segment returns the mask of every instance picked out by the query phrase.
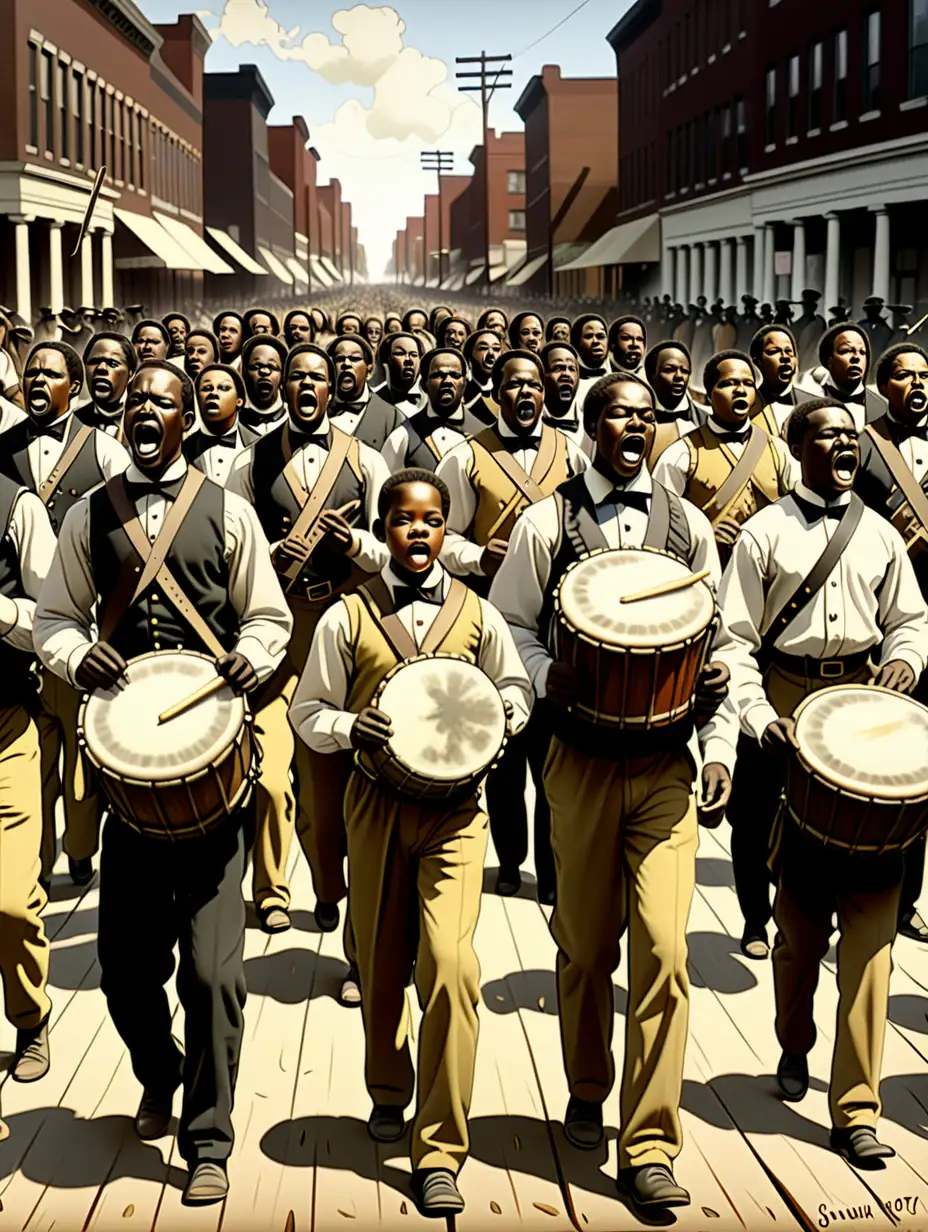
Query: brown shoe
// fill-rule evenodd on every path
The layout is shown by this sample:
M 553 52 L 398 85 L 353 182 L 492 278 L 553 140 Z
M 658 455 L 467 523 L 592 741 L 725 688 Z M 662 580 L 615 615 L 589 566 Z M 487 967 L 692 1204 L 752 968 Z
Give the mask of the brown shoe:
M 291 920 L 289 914 L 284 908 L 277 906 L 271 906 L 267 908 L 261 907 L 256 908 L 256 913 L 261 929 L 269 934 L 280 933 L 291 929 Z
M 213 1161 L 201 1161 L 191 1171 L 182 1198 L 183 1205 L 205 1205 L 221 1201 L 228 1195 L 229 1185 L 225 1163 Z
M 45 1076 L 50 1069 L 50 1050 L 48 1034 L 48 1018 L 40 1026 L 32 1029 L 17 1031 L 16 1053 L 12 1073 L 13 1080 L 22 1083 L 34 1082 Z

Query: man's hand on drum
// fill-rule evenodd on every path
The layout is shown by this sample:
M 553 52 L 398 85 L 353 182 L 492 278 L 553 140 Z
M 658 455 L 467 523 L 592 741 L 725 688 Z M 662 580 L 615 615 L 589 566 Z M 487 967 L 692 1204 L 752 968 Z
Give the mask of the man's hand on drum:
M 725 700 L 729 692 L 730 670 L 722 661 L 714 660 L 705 665 L 698 679 L 696 687 L 695 718 L 697 726 L 701 726 L 709 720 Z
M 75 681 L 80 688 L 88 692 L 98 689 L 107 689 L 114 686 L 127 668 L 127 663 L 123 658 L 112 646 L 105 642 L 96 642 L 82 660 L 75 674 Z
M 490 540 L 484 548 L 480 558 L 480 568 L 485 576 L 492 577 L 497 573 L 506 554 L 508 541 L 494 538 Z
M 699 823 L 707 828 L 715 828 L 720 824 L 730 796 L 732 783 L 730 775 L 726 767 L 720 763 L 710 763 L 704 766 L 702 773 L 702 796 L 698 803 Z
M 761 741 L 761 747 L 766 753 L 779 758 L 784 758 L 790 750 L 799 748 L 795 735 L 795 721 L 790 717 L 784 717 L 771 722 L 764 731 Z
M 716 544 L 728 547 L 733 546 L 740 533 L 741 525 L 735 518 L 727 516 L 720 519 L 713 527 Z
M 556 706 L 567 708 L 576 701 L 578 690 L 578 683 L 576 670 L 572 665 L 562 662 L 552 662 L 549 668 L 546 683 L 546 699 Z
M 916 683 L 916 675 L 908 664 L 900 660 L 893 660 L 881 666 L 872 684 L 895 691 L 909 693 Z
M 393 734 L 391 719 L 380 710 L 372 707 L 366 707 L 356 717 L 350 731 L 350 738 L 352 746 L 358 749 L 378 749 L 384 746 Z
M 351 549 L 353 542 L 353 534 L 351 526 L 343 515 L 334 510 L 328 510 L 323 512 L 319 520 L 319 527 L 324 533 L 324 545 L 329 549 L 343 555 Z
M 251 691 L 258 685 L 258 678 L 255 669 L 246 657 L 236 652 L 230 652 L 215 661 L 216 670 L 227 682 L 232 688 L 235 693 L 240 695 Z

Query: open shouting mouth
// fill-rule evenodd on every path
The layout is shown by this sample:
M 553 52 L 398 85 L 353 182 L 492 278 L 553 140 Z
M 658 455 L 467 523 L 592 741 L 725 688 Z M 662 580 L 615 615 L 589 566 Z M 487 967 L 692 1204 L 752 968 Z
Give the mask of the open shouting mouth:
M 134 451 L 140 459 L 149 461 L 157 458 L 161 450 L 163 438 L 163 430 L 161 422 L 155 415 L 142 415 L 135 420 L 132 430 L 132 443 Z
M 835 477 L 844 482 L 849 482 L 853 480 L 858 467 L 858 456 L 855 450 L 846 448 L 837 452 L 834 458 L 833 467 Z
M 48 413 L 51 406 L 51 397 L 48 389 L 43 386 L 33 386 L 30 391 L 28 397 L 28 408 L 31 413 L 38 416 L 42 416 Z
M 529 397 L 521 397 L 516 404 L 516 415 L 519 422 L 523 424 L 527 424 L 532 423 L 536 415 L 536 408 L 534 400 Z
M 620 456 L 625 465 L 634 466 L 641 462 L 644 454 L 645 444 L 645 437 L 640 434 L 631 434 L 626 432 L 623 436 L 620 448 Z

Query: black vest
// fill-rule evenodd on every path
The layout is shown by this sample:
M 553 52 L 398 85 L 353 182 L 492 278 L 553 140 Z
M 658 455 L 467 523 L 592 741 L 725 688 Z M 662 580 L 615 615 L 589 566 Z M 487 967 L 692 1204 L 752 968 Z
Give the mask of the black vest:
M 96 430 L 94 430 L 57 486 L 46 506 L 56 536 L 69 509 L 92 488 L 104 482 L 105 477 L 98 463 L 96 451 Z M 33 481 L 27 452 L 31 437 L 29 420 L 19 423 L 3 434 L 0 450 L 0 470 L 15 482 L 35 491 L 36 487 Z M 72 414 L 64 439 L 64 450 L 84 425 Z
M 553 647 L 554 600 L 558 585 L 569 566 L 589 552 L 609 546 L 596 520 L 595 508 L 582 473 L 564 482 L 556 491 L 561 511 L 561 524 L 539 618 L 538 637 L 551 651 Z M 613 758 L 645 756 L 669 747 L 683 747 L 692 731 L 692 720 L 688 719 L 664 728 L 641 732 L 620 732 L 593 725 L 574 714 L 552 706 L 550 710 L 552 729 L 561 740 L 594 756 Z M 652 481 L 652 495 L 649 519 L 644 545 L 666 551 L 691 567 L 694 547 L 682 500 L 675 493 Z
M 14 504 L 24 489 L 5 475 L 0 474 L 0 593 L 12 599 L 25 598 L 19 558 L 10 533 L 10 526 Z M 33 672 L 34 656 L 18 649 L 4 639 L 0 641 L 0 678 L 3 682 L 0 704 L 5 707 L 29 704 L 34 707 L 37 702 L 37 679 Z
M 905 502 L 904 494 L 897 486 L 887 466 L 868 432 L 862 432 L 859 439 L 860 463 L 855 479 L 855 490 L 867 506 L 889 521 L 894 517 Z M 928 596 L 928 552 L 918 552 L 910 558 L 923 596 Z M 887 415 L 886 420 L 892 440 L 899 448 L 900 434 L 894 422 Z M 928 474 L 920 486 L 928 492 Z M 928 449 L 927 441 L 923 448 Z
M 225 495 L 222 488 L 208 480 L 200 488 L 170 548 L 165 563 L 188 598 L 227 651 L 235 646 L 239 629 L 239 617 L 229 599 L 229 578 L 224 549 L 224 515 Z M 125 613 L 108 641 L 126 660 L 156 650 L 187 649 L 212 654 L 195 632 L 162 595 L 156 580 Z M 104 487 L 89 497 L 91 566 L 100 601 L 101 620 L 126 562 L 138 563 L 138 558 Z
M 285 466 L 282 431 L 275 431 L 260 439 L 253 447 L 252 476 L 255 508 L 268 542 L 274 543 L 285 538 L 298 518 L 300 509 L 283 473 Z M 347 580 L 351 572 L 351 561 L 341 554 L 328 551 L 320 544 L 290 591 L 299 595 L 303 590 L 323 582 L 339 585 Z M 355 528 L 368 529 L 366 514 L 366 494 L 363 482 L 353 471 L 350 461 L 346 459 L 325 503 L 325 508 L 338 509 L 353 501 L 359 501 L 359 507 L 348 520 Z M 299 448 L 301 441 L 300 433 L 292 432 L 294 452 Z
M 373 391 L 351 435 L 379 453 L 390 434 L 405 421 L 401 412 Z M 336 426 L 340 426 L 337 406 L 331 406 L 329 410 L 330 419 Z
M 430 408 L 425 408 L 403 422 L 402 426 L 406 432 L 408 440 L 404 463 L 404 467 L 419 467 L 430 471 L 434 471 L 440 459 L 436 458 L 425 439 L 438 427 L 443 426 L 441 421 Z M 463 421 L 448 425 L 454 430 L 466 438 L 482 430 L 485 425 L 469 411 L 465 409 Z

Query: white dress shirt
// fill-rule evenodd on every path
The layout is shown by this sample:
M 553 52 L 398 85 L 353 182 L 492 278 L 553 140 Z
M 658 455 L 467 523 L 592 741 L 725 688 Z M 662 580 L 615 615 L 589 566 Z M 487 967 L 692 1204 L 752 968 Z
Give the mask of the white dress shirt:
M 0 435 L 12 427 L 28 418 L 27 413 L 15 403 L 0 394 Z
M 353 435 L 370 401 L 372 391 L 366 382 L 364 387 L 355 398 L 343 400 L 333 396 L 332 405 L 332 419 L 341 430 L 349 434 Z M 357 407 L 357 410 L 341 409 L 348 406 Z
M 691 464 L 690 449 L 685 437 L 670 444 L 660 456 L 654 468 L 654 478 L 664 486 L 672 490 L 681 497 L 685 497 Z M 769 437 L 780 461 L 783 474 L 786 478 L 788 489 L 792 489 L 801 476 L 800 464 L 794 459 L 784 441 L 779 437 Z M 723 442 L 725 446 L 738 460 L 743 453 L 752 425 L 748 420 L 743 426 L 740 440 Z M 713 416 L 706 423 L 707 430 L 718 435 L 738 430 L 719 423 Z
M 26 454 L 33 487 L 37 489 L 53 471 L 66 449 L 70 429 L 66 427 L 61 441 L 48 434 L 39 435 L 27 445 Z M 125 447 L 113 437 L 98 429 L 93 429 L 92 441 L 97 463 L 106 481 L 125 471 L 130 463 L 130 456 Z M 70 410 L 64 418 L 70 420 Z
M 243 441 L 238 422 L 228 432 L 217 435 L 201 427 L 197 438 L 198 442 L 208 442 L 207 447 L 190 463 L 205 473 L 209 479 L 223 487 L 227 487 L 235 459 L 246 447 Z
M 330 431 L 328 416 L 324 414 L 311 435 L 304 434 L 290 421 L 291 440 L 293 445 L 292 464 L 306 493 L 312 492 L 329 452 L 317 439 L 327 436 Z M 380 489 L 390 474 L 381 455 L 358 440 L 359 462 L 365 496 L 367 524 L 372 527 L 377 518 Z M 377 572 L 388 560 L 386 545 L 377 540 L 371 531 L 355 527 L 352 531 L 356 548 L 350 555 L 366 572 Z M 240 496 L 253 506 L 255 499 L 252 470 L 255 447 L 255 443 L 236 454 L 226 486 L 227 490 Z M 278 545 L 272 544 L 272 550 Z
M 269 678 L 282 658 L 292 631 L 292 618 L 271 561 L 268 546 L 255 511 L 236 495 L 227 493 L 224 502 L 224 556 L 229 572 L 229 599 L 241 622 L 235 649 L 249 661 L 261 682 Z M 35 617 L 34 638 L 36 651 L 44 665 L 73 686 L 79 665 L 94 643 L 94 625 L 97 590 L 91 566 L 89 498 L 79 500 L 66 514 L 51 568 L 39 596 Z M 146 537 L 153 543 L 162 527 L 170 501 L 161 493 L 142 494 L 134 505 Z M 180 458 L 166 470 L 162 480 L 170 483 L 186 474 L 187 462 Z M 132 464 L 126 473 L 127 482 L 145 483 L 149 480 Z
M 418 377 L 402 399 L 393 401 L 394 392 L 388 380 L 384 384 L 383 389 L 389 389 L 391 396 L 389 400 L 401 414 L 408 418 L 423 408 L 427 401 L 426 395 L 422 389 Z M 381 392 L 381 390 L 374 390 L 374 392 Z
M 448 485 L 451 501 L 444 544 L 441 556 L 442 563 L 455 575 L 482 574 L 480 559 L 484 549 L 466 538 L 477 509 L 478 497 L 472 483 L 474 456 L 470 441 L 466 440 L 453 448 L 444 456 L 436 469 L 436 473 Z M 511 450 L 511 457 L 529 474 L 535 462 L 543 425 L 540 420 L 526 439 L 533 441 L 533 446 Z M 568 438 L 566 442 L 568 474 L 572 477 L 590 467 L 590 459 Z M 517 436 L 500 417 L 496 427 L 501 437 L 513 439 Z
M 789 655 L 829 660 L 880 647 L 880 662 L 903 659 L 919 677 L 928 658 L 928 614 L 901 536 L 887 520 L 865 507 L 860 523 L 828 580 L 776 640 L 776 648 Z M 778 715 L 767 699 L 755 656 L 763 635 L 777 613 L 808 576 L 839 523 L 826 516 L 809 521 L 791 494 L 764 508 L 744 523 L 723 577 L 719 595 L 728 633 L 718 656 L 729 662 L 733 678 L 740 681 L 738 702 L 743 729 L 759 738 Z M 822 509 L 826 503 L 800 481 L 794 495 Z M 847 505 L 850 496 L 844 493 L 834 504 Z
M 828 369 L 817 366 L 802 374 L 798 381 L 811 397 L 819 396 L 833 398 L 844 403 L 844 398 L 832 380 Z M 845 404 L 853 417 L 858 432 L 862 432 L 865 425 L 865 402 L 857 403 Z M 865 399 L 866 395 L 864 382 L 860 381 L 850 393 L 854 396 L 859 395 Z
M 467 435 L 463 429 L 464 419 L 464 408 L 462 404 L 451 415 L 444 417 L 440 423 L 436 423 L 430 433 L 431 440 L 439 452 L 439 458 L 443 458 L 446 453 L 466 439 Z M 394 430 L 385 441 L 381 453 L 389 473 L 393 474 L 405 468 L 407 451 L 410 444 L 410 437 L 404 423 Z M 340 418 L 338 422 L 341 427 Z
M 325 612 L 316 628 L 310 652 L 289 711 L 292 726 L 311 749 L 321 754 L 351 749 L 350 732 L 357 715 L 345 709 L 354 667 L 354 657 L 347 606 L 339 601 Z M 510 631 L 501 616 L 490 603 L 480 598 L 482 633 L 477 653 L 477 664 L 497 686 L 504 700 L 512 705 L 511 727 L 514 734 L 525 726 L 532 704 L 532 689 Z M 441 609 L 435 604 L 413 601 L 396 614 L 406 630 L 419 648 Z M 442 599 L 446 598 L 452 579 L 436 561 L 422 583 L 427 586 L 442 584 Z M 396 586 L 405 585 L 387 564 L 379 574 L 393 596 Z M 395 725 L 402 721 L 402 715 L 390 715 Z
M 490 602 L 499 609 L 509 625 L 537 696 L 545 697 L 549 667 L 554 660 L 547 645 L 539 638 L 539 621 L 561 530 L 557 504 L 552 495 L 525 510 L 516 524 L 507 553 L 491 585 Z M 622 504 L 611 480 L 592 467 L 584 473 L 584 481 L 596 508 L 597 520 L 609 548 L 641 548 L 646 537 L 649 515 L 634 506 Z M 737 731 L 734 704 L 720 710 L 714 719 L 699 731 L 704 761 L 719 762 L 733 769 Z M 713 588 L 719 584 L 721 569 L 713 531 L 707 518 L 693 504 L 682 502 L 693 547 L 692 570 L 709 569 Z M 623 490 L 651 495 L 654 481 L 644 465 Z
M 886 417 L 900 429 L 903 435 L 897 446 L 904 460 L 918 483 L 922 484 L 928 470 L 928 441 L 917 436 L 908 433 L 908 429 L 899 424 L 889 411 Z M 917 427 L 924 428 L 928 423 L 928 415 L 923 415 L 916 422 Z
M 33 626 L 36 603 L 42 585 L 50 570 L 56 547 L 56 538 L 46 510 L 40 499 L 32 492 L 24 489 L 15 499 L 10 517 L 9 534 L 18 560 L 25 596 L 0 596 L 0 634 L 14 649 L 33 653 Z
M 554 415 L 546 406 L 541 420 L 565 434 L 577 449 L 592 460 L 595 450 L 595 442 L 586 434 L 576 392 L 574 398 L 570 406 L 562 416 Z
M 261 418 L 255 422 L 240 421 L 252 432 L 260 436 L 267 435 L 287 420 L 281 395 L 279 393 L 273 404 L 267 408 L 259 408 L 249 405 L 249 410 Z

